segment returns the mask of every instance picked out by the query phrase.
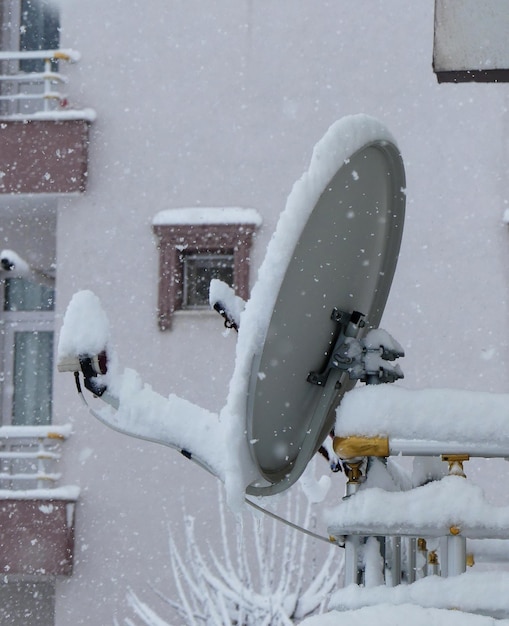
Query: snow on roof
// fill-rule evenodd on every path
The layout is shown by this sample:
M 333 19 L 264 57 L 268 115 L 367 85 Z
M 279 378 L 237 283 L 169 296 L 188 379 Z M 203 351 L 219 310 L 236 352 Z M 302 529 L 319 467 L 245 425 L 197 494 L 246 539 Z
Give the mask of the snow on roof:
M 260 215 L 255 209 L 234 207 L 202 207 L 198 208 L 179 208 L 163 210 L 156 214 L 152 221 L 154 225 L 225 224 L 253 224 L 257 226 L 261 226 L 262 220 Z

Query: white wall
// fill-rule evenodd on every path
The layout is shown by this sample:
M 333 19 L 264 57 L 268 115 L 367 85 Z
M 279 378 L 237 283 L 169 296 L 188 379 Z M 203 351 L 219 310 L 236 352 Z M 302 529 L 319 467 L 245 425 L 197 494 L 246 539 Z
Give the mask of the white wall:
M 335 119 L 357 111 L 372 114 L 385 122 L 399 141 L 407 171 L 407 220 L 399 267 L 383 324 L 405 347 L 408 355 L 402 364 L 408 387 L 449 386 L 508 391 L 507 278 L 509 236 L 501 218 L 507 203 L 507 87 L 503 85 L 438 85 L 432 73 L 433 2 L 378 1 L 309 3 L 304 0 L 261 2 L 247 0 L 184 0 L 141 2 L 67 0 L 62 6 L 62 44 L 82 52 L 82 61 L 70 69 L 72 102 L 96 109 L 98 117 L 92 128 L 89 188 L 85 195 L 61 200 L 58 219 L 58 315 L 77 289 L 92 288 L 102 299 L 112 321 L 113 335 L 122 362 L 136 368 L 160 393 L 174 392 L 216 411 L 223 404 L 233 363 L 235 336 L 223 337 L 221 322 L 212 315 L 178 315 L 172 332 L 159 333 L 156 323 L 157 253 L 150 223 L 161 209 L 186 206 L 244 206 L 256 208 L 265 218 L 253 251 L 253 267 L 258 266 L 287 194 L 308 163 L 313 145 Z M 111 433 L 88 416 L 72 391 L 72 377 L 61 375 L 56 378 L 56 419 L 74 421 L 76 433 L 67 445 L 65 479 L 83 486 L 77 525 L 77 561 L 74 577 L 57 588 L 57 625 L 107 623 L 130 613 L 124 602 L 126 587 L 150 594 L 143 581 L 150 578 L 159 588 L 171 588 L 166 551 L 167 524 L 180 524 L 181 492 L 209 535 L 216 494 L 213 481 L 172 452 Z

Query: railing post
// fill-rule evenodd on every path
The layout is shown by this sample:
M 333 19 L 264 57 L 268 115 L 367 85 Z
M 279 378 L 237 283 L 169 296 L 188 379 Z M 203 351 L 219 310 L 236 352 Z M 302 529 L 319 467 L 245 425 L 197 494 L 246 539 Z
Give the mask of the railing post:
M 45 461 L 44 456 L 45 450 L 44 439 L 39 437 L 38 442 L 38 448 L 37 471 L 37 475 L 41 476 L 45 475 Z M 43 480 L 40 477 L 37 481 L 37 488 L 40 489 L 44 488 Z
M 55 88 L 55 84 L 61 85 L 66 82 L 66 78 L 57 72 L 52 70 L 52 63 L 56 61 L 77 62 L 81 56 L 74 50 L 38 50 L 36 51 L 0 51 L 0 63 L 2 67 L 0 71 L 0 104 L 3 108 L 3 103 L 7 104 L 7 111 L 0 111 L 5 115 L 10 115 L 15 113 L 14 109 L 16 104 L 26 101 L 36 102 L 36 109 L 34 112 L 28 103 L 23 111 L 31 113 L 49 113 L 55 108 L 51 103 L 52 99 L 62 102 L 66 99 L 60 88 Z M 43 72 L 38 71 L 32 72 L 21 72 L 18 67 L 11 67 L 12 64 L 23 60 L 42 60 L 44 64 Z M 35 86 L 35 90 L 21 88 L 25 82 Z
M 416 581 L 416 561 L 417 539 L 414 537 L 408 537 L 405 539 L 406 557 L 406 562 L 405 581 L 410 584 Z
M 401 582 L 401 537 L 395 536 L 391 536 L 389 537 L 385 537 L 385 575 L 386 586 L 391 587 L 398 586 Z
M 451 527 L 451 534 L 447 537 L 448 564 L 447 568 L 448 572 L 448 576 L 455 576 L 466 572 L 466 541 L 465 537 L 461 536 L 458 529 L 455 527 Z
M 51 69 L 51 60 L 47 57 L 44 61 L 44 74 L 43 83 L 44 87 L 43 104 L 43 109 L 45 113 L 50 110 L 49 102 L 50 102 L 49 96 L 51 91 L 51 81 L 50 77 Z

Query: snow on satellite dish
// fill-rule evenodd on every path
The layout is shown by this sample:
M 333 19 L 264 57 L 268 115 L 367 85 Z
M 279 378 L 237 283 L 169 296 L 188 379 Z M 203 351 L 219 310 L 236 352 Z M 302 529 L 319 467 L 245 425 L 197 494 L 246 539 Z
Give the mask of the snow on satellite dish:
M 227 408 L 236 427 L 247 432 L 250 453 L 261 479 L 247 486 L 249 494 L 268 495 L 286 489 L 298 478 L 332 427 L 335 409 L 343 393 L 355 385 L 345 370 L 327 370 L 327 360 L 345 332 L 358 337 L 378 325 L 386 302 L 396 265 L 403 228 L 405 200 L 405 178 L 402 160 L 393 138 L 379 122 L 364 114 L 341 119 L 333 125 L 315 148 L 309 169 L 294 186 L 269 246 L 250 299 L 242 315 L 236 362 Z M 323 380 L 313 380 L 313 372 L 322 372 Z

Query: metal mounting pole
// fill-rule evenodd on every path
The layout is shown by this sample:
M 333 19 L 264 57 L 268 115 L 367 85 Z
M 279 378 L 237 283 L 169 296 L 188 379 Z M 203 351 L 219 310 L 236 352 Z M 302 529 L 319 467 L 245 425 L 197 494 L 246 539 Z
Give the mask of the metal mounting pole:
M 345 586 L 352 584 L 359 584 L 362 574 L 359 564 L 361 537 L 354 535 L 345 536 L 345 557 L 344 580 Z M 363 478 L 362 467 L 365 459 L 353 459 L 344 461 L 345 473 L 348 479 L 346 486 L 346 491 L 345 498 L 350 497 L 358 491 Z
M 453 526 L 450 530 L 451 534 L 447 538 L 447 576 L 455 576 L 466 572 L 466 537 L 461 536 L 459 528 Z
M 407 568 L 406 577 L 406 582 L 410 584 L 416 581 L 416 569 L 417 565 L 416 561 L 417 539 L 414 537 L 408 537 L 406 544 L 406 564 Z
M 399 585 L 401 582 L 401 537 L 393 536 L 389 537 L 385 537 L 385 555 L 386 553 L 385 574 L 386 586 L 391 587 Z

